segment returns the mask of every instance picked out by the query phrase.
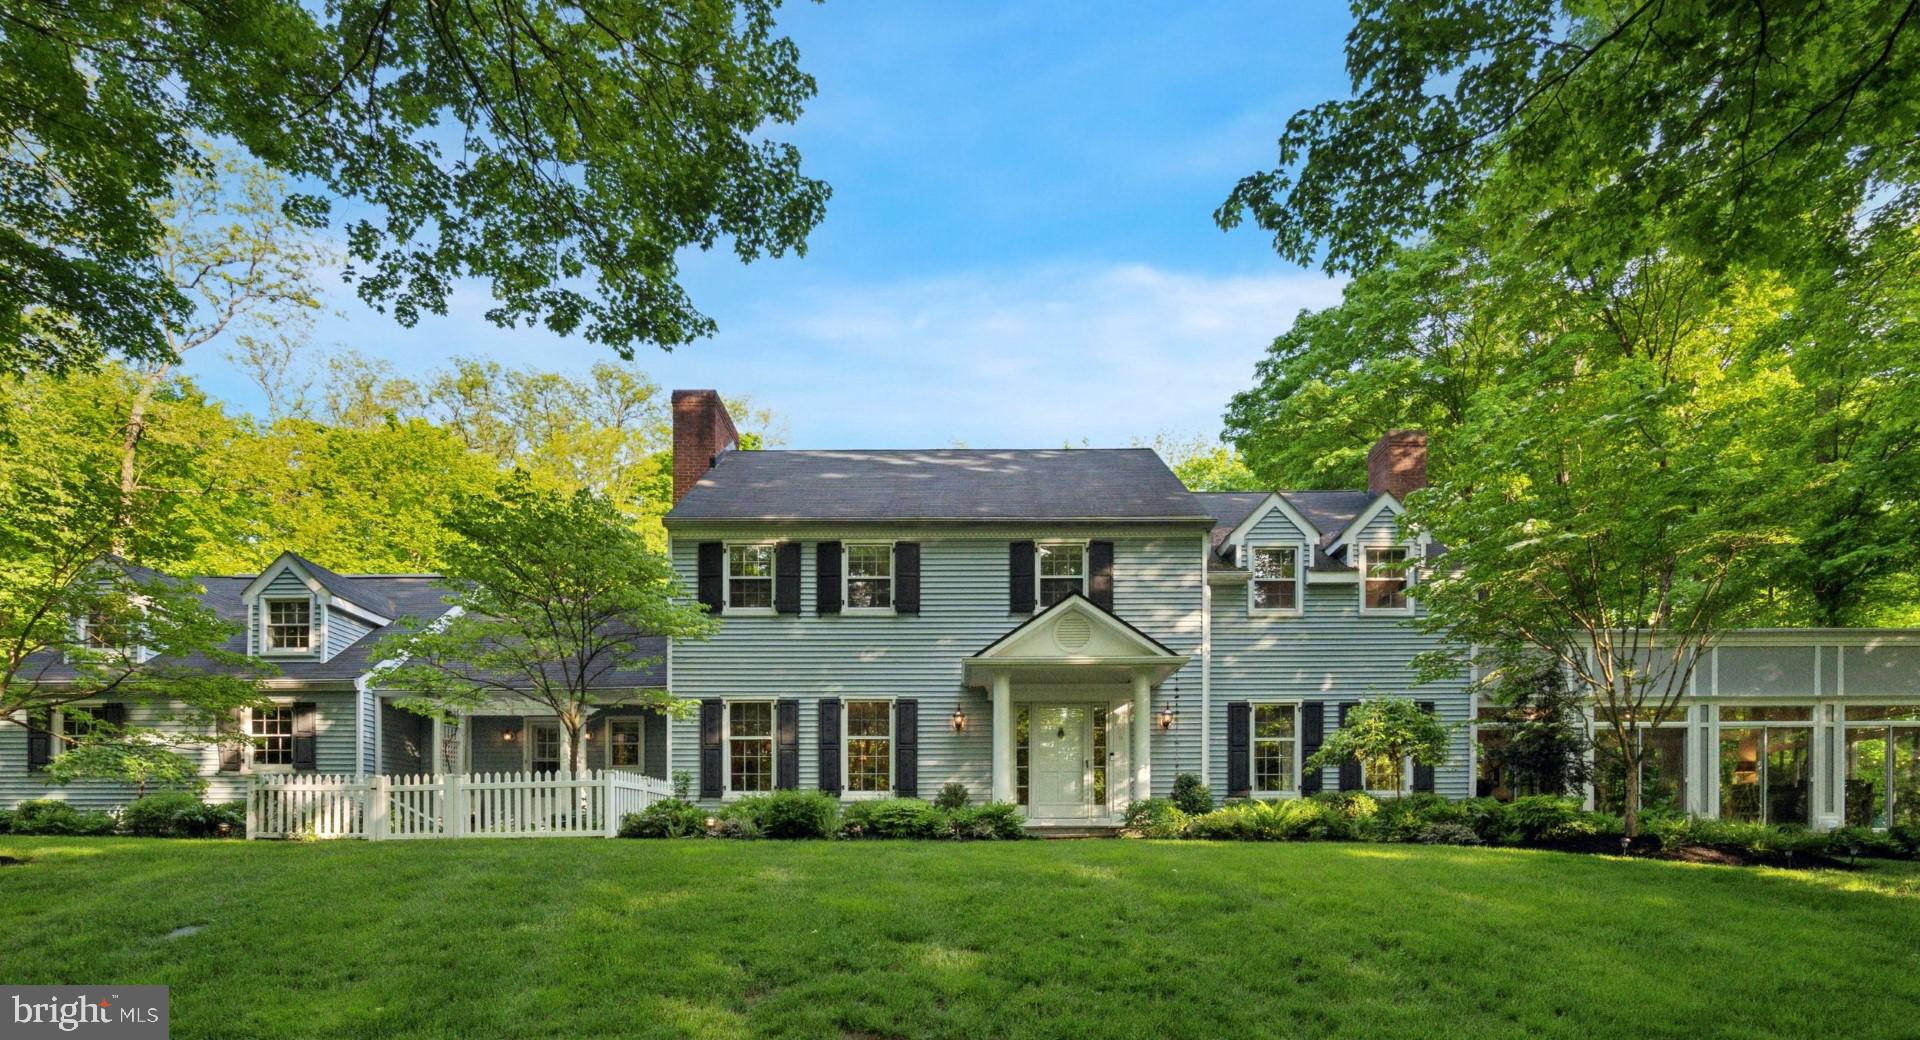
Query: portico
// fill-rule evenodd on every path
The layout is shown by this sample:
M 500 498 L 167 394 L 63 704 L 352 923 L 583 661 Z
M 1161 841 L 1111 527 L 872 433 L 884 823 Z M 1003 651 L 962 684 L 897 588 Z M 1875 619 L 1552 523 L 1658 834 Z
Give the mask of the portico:
M 1035 826 L 1116 823 L 1132 799 L 1148 797 L 1152 782 L 1153 690 L 1189 661 L 1077 593 L 1067 597 L 963 661 L 967 684 L 987 690 L 992 709 L 992 800 L 1022 803 Z

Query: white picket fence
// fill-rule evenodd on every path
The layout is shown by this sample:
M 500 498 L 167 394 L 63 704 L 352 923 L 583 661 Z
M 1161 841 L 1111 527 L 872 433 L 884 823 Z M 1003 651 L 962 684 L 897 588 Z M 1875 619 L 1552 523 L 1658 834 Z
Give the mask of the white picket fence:
M 363 838 L 371 840 L 474 837 L 615 836 L 623 817 L 672 796 L 667 781 L 634 773 L 613 770 L 583 773 L 503 773 L 379 776 L 293 774 L 253 776 L 247 801 L 248 838 Z

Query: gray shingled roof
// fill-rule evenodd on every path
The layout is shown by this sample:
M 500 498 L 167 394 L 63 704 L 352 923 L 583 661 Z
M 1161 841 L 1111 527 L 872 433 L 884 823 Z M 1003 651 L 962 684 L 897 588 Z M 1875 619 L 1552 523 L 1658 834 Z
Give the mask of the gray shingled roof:
M 376 628 L 328 661 L 273 658 L 272 662 L 281 672 L 275 679 L 320 682 L 350 681 L 368 672 L 374 663 L 371 652 L 380 640 L 396 631 L 401 620 L 410 617 L 424 623 L 446 613 L 445 588 L 438 575 L 342 575 L 316 567 L 302 557 L 299 563 L 313 568 L 314 577 L 334 594 L 394 619 L 395 624 Z M 234 654 L 246 653 L 245 616 L 242 594 L 255 575 L 201 577 L 196 580 L 207 590 L 201 600 L 222 618 L 241 627 L 222 648 Z M 656 636 L 657 650 L 648 654 L 662 659 L 647 669 L 611 673 L 600 685 L 610 689 L 656 688 L 665 686 L 666 638 Z M 72 670 L 59 663 L 53 663 L 39 677 L 52 681 L 72 676 Z M 198 656 L 185 663 L 205 667 L 212 663 Z
M 1314 568 L 1322 570 L 1339 570 L 1350 569 L 1346 563 L 1328 556 L 1324 548 L 1373 503 L 1375 496 L 1363 491 L 1280 491 L 1280 495 L 1297 511 L 1321 531 L 1322 539 L 1315 551 Z M 1217 564 L 1226 563 L 1219 555 L 1227 536 L 1267 497 L 1268 492 L 1207 492 L 1194 495 L 1215 518 L 1212 540 Z
M 933 521 L 1210 520 L 1210 515 L 1152 449 L 741 451 L 727 452 L 666 516 L 667 522 L 721 520 Z

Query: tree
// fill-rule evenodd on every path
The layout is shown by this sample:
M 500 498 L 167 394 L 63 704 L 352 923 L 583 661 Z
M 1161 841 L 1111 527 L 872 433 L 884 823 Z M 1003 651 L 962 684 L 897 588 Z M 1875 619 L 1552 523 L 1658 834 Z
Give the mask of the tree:
M 136 798 L 145 796 L 149 787 L 202 789 L 206 783 L 200 774 L 200 760 L 181 753 L 168 743 L 169 738 L 153 732 L 132 732 L 101 729 L 50 759 L 45 774 L 48 779 L 61 785 L 80 780 L 103 780 L 129 784 L 135 788 Z M 178 741 L 182 735 L 174 734 L 171 739 Z
M 1383 698 L 1360 702 L 1349 711 L 1344 724 L 1326 735 L 1320 749 L 1303 762 L 1304 770 L 1336 769 L 1349 759 L 1373 765 L 1381 775 L 1390 774 L 1394 779 L 1393 789 L 1397 798 L 1405 791 L 1403 763 L 1409 761 L 1421 766 L 1437 766 L 1447 761 L 1453 729 L 1408 699 Z
M 1203 492 L 1252 491 L 1265 490 L 1234 447 L 1203 437 L 1182 439 L 1163 433 L 1154 438 L 1150 445 L 1135 439 L 1134 447 L 1152 447 L 1189 490 Z
M 630 357 L 638 343 L 681 344 L 713 330 L 679 284 L 677 254 L 689 245 L 709 250 L 725 236 L 741 261 L 798 250 L 823 215 L 828 187 L 802 174 L 795 148 L 756 137 L 764 125 L 792 123 L 815 88 L 790 40 L 775 34 L 776 0 L 541 4 L 518 0 L 484 6 L 365 0 L 319 5 L 267 0 L 231 5 L 77 5 L 27 0 L 0 16 L 0 83 L 8 84 L 0 124 L 10 144 L 0 168 L 0 372 L 88 368 L 113 351 L 138 363 L 174 360 L 166 336 L 192 309 L 152 254 L 164 222 L 156 207 L 180 169 L 214 170 L 200 142 L 230 139 L 256 161 L 356 206 L 342 228 L 351 279 L 362 299 L 410 326 L 422 311 L 442 312 L 457 277 L 488 279 L 495 302 L 487 317 L 505 327 L 537 322 L 564 336 L 579 332 Z M 282 206 L 287 219 L 317 230 L 332 217 L 327 197 L 301 194 Z
M 624 688 L 621 676 L 657 664 L 659 639 L 700 639 L 711 633 L 714 621 L 683 595 L 668 559 L 652 549 L 610 502 L 583 489 L 567 496 L 543 489 L 524 473 L 515 473 L 494 496 L 465 495 L 447 520 L 453 538 L 444 555 L 452 613 L 428 626 L 403 621 L 404 630 L 381 641 L 373 657 L 398 661 L 380 680 L 383 687 L 412 692 L 402 706 L 425 713 L 473 710 L 497 699 L 535 703 L 556 715 L 564 732 L 563 756 L 572 772 L 582 771 L 584 730 L 592 710 L 611 703 L 640 704 L 675 713 L 681 705 L 663 690 Z
M 1502 663 L 1490 668 L 1484 681 L 1476 684 L 1501 711 L 1505 721 L 1497 730 L 1501 740 L 1483 750 L 1490 767 L 1510 778 L 1516 793 L 1566 795 L 1580 792 L 1593 773 L 1587 757 L 1592 747 L 1586 731 L 1587 698 L 1568 684 L 1566 673 L 1557 662 L 1544 662 L 1517 645 L 1499 658 Z
M 1472 208 L 1530 252 L 1594 260 L 1668 249 L 1717 270 L 1738 262 L 1813 273 L 1830 266 L 1829 249 L 1874 229 L 1911 227 L 1920 213 L 1920 108 L 1920 8 L 1910 0 L 1853 0 L 1836 4 L 1675 4 L 1638 0 L 1572 5 L 1555 0 L 1362 0 L 1346 51 L 1355 96 L 1295 113 L 1279 139 L 1279 166 L 1242 179 L 1215 215 L 1223 227 L 1248 219 L 1270 233 L 1279 253 L 1304 264 L 1321 258 L 1330 270 L 1364 271 L 1379 265 L 1405 240 L 1439 232 Z
M 122 439 L 120 485 L 123 508 L 130 508 L 138 483 L 137 455 L 154 395 L 168 376 L 175 361 L 195 349 L 227 336 L 235 337 L 251 357 L 285 351 L 287 344 L 303 335 L 320 303 L 311 278 L 329 259 L 304 228 L 281 210 L 284 180 L 261 167 L 209 153 L 207 165 L 186 165 L 174 176 L 171 194 L 155 208 L 162 228 L 154 250 L 163 277 L 188 306 L 163 331 L 166 353 L 141 364 Z
M 3 380 L 9 449 L 0 459 L 0 719 L 39 729 L 49 713 L 85 699 L 154 704 L 164 718 L 191 730 L 227 733 L 233 710 L 257 702 L 258 666 L 224 647 L 236 629 L 201 602 L 202 588 L 142 565 L 143 559 L 164 565 L 191 555 L 208 526 L 203 493 L 218 484 L 203 445 L 176 437 L 171 425 L 145 456 L 148 475 L 128 504 L 120 493 L 117 429 L 131 383 L 125 372 L 109 371 L 83 380 Z

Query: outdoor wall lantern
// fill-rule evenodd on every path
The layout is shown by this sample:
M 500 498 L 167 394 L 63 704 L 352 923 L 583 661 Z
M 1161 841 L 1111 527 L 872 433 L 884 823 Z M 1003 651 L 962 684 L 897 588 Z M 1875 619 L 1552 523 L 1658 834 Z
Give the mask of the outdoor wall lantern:
M 515 738 L 515 733 L 512 729 L 502 730 L 501 738 L 503 742 L 512 742 Z
M 1178 714 L 1172 706 L 1163 706 L 1158 717 L 1159 727 L 1165 731 L 1173 728 Z
M 951 716 L 951 723 L 953 731 L 958 732 L 964 732 L 966 727 L 967 719 L 963 708 L 956 707 Z

